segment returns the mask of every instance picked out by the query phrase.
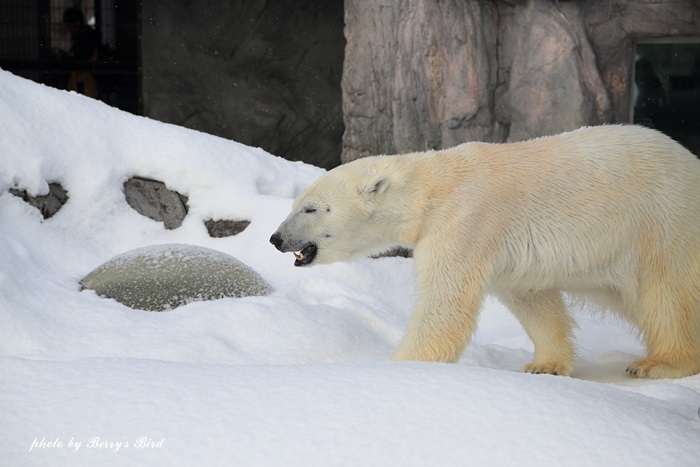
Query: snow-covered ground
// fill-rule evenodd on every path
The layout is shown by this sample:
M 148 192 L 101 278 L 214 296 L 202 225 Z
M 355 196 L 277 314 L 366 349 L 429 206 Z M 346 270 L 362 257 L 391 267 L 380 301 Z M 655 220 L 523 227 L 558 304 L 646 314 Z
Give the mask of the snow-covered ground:
M 307 165 L 289 162 L 234 142 L 120 112 L 91 99 L 41 86 L 0 71 L 0 465 L 155 465 L 350 466 L 579 465 L 700 466 L 700 375 L 678 380 L 654 381 L 627 379 L 623 370 L 644 350 L 625 324 L 577 312 L 577 368 L 572 378 L 523 374 L 518 370 L 532 358 L 532 345 L 520 326 L 497 301 L 487 301 L 477 334 L 458 365 L 389 362 L 415 301 L 411 259 L 387 258 L 303 269 L 293 267 L 293 256 L 279 254 L 267 240 L 288 211 L 295 196 L 324 171 Z M 193 303 L 164 313 L 137 311 L 79 288 L 78 282 L 94 268 L 116 255 L 135 248 L 162 243 L 185 243 L 213 248 L 235 256 L 259 272 L 275 289 L 270 296 Z M 182 226 L 172 231 L 132 210 L 123 199 L 122 183 L 133 175 L 158 179 L 189 198 L 190 211 Z M 50 220 L 7 190 L 14 187 L 44 195 L 51 181 L 61 182 L 71 198 Z M 210 239 L 202 221 L 209 219 L 250 219 L 250 227 L 235 237 Z

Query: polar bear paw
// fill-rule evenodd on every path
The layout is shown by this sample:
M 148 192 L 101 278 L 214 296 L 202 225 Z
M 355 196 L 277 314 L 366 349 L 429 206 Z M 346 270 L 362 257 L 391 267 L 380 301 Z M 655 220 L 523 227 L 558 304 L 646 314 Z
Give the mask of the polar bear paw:
M 674 365 L 646 358 L 638 360 L 633 363 L 626 369 L 626 373 L 631 377 L 656 379 L 677 378 L 693 375 L 700 371 L 700 365 Z
M 565 376 L 569 376 L 573 370 L 572 365 L 560 363 L 554 363 L 550 362 L 546 363 L 535 363 L 533 362 L 526 365 L 525 366 L 523 371 L 528 373 L 537 374 L 545 374 Z

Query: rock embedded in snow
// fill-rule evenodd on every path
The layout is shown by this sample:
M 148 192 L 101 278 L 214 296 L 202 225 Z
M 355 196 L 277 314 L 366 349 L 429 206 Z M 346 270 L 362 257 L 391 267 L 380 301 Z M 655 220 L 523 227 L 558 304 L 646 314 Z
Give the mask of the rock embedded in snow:
M 16 189 L 12 188 L 8 190 L 10 193 L 21 198 L 29 204 L 37 208 L 41 212 L 44 219 L 48 219 L 58 212 L 68 199 L 67 191 L 63 188 L 61 183 L 48 183 L 49 190 L 48 194 L 44 195 L 32 196 L 25 190 Z
M 124 192 L 127 203 L 135 210 L 141 214 L 154 220 L 164 222 L 165 227 L 171 230 L 180 226 L 188 212 L 187 205 L 188 198 L 179 193 L 168 189 L 163 182 L 139 177 L 132 177 L 124 183 Z
M 98 295 L 108 298 L 112 298 L 131 308 L 152 311 L 165 311 L 196 301 L 213 300 L 228 297 L 238 297 L 267 295 L 272 290 L 267 282 L 256 272 L 236 258 L 219 251 L 197 246 L 181 244 L 164 244 L 145 247 L 129 251 L 114 257 L 91 272 L 80 283 L 83 289 L 94 290 Z
M 204 222 L 210 237 L 217 238 L 230 237 L 238 234 L 245 230 L 250 225 L 250 221 L 246 220 L 217 220 L 209 219 Z

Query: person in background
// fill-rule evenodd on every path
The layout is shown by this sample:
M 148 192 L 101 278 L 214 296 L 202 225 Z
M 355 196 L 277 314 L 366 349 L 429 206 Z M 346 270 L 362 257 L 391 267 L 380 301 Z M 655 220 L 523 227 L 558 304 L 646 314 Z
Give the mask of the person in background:
M 63 22 L 67 32 L 71 35 L 71 47 L 69 51 L 65 51 L 58 48 L 52 49 L 55 57 L 62 59 L 86 62 L 96 62 L 98 58 L 98 53 L 100 42 L 97 31 L 86 24 L 84 16 L 81 10 L 77 8 L 69 8 L 64 11 Z M 70 73 L 66 88 L 94 98 L 98 98 L 98 88 L 94 77 L 90 71 L 83 70 L 79 71 L 75 70 Z
M 660 118 L 660 114 L 667 103 L 667 99 L 665 89 L 661 80 L 655 71 L 651 60 L 647 58 L 643 58 L 636 62 L 635 76 L 636 98 L 634 106 L 634 122 L 652 128 L 657 128 Z

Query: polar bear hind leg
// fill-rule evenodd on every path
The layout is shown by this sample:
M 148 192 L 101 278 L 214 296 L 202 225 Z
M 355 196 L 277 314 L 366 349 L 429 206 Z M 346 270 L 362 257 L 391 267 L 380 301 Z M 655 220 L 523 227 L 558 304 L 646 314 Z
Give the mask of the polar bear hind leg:
M 688 284 L 692 279 L 692 274 L 682 279 L 669 281 L 657 276 L 649 277 L 640 283 L 638 300 L 634 309 L 629 311 L 633 314 L 635 323 L 643 338 L 647 349 L 647 357 L 631 363 L 626 372 L 632 377 L 663 378 L 677 378 L 692 375 L 700 372 L 700 317 L 698 313 L 698 284 Z

